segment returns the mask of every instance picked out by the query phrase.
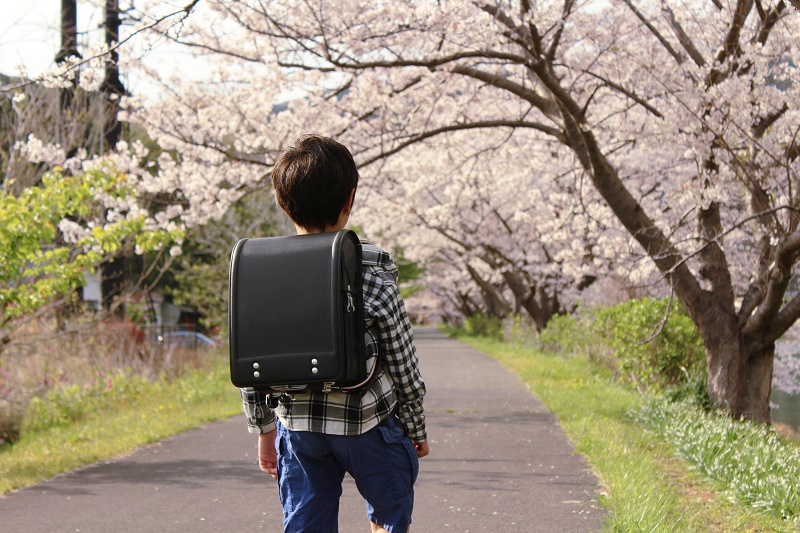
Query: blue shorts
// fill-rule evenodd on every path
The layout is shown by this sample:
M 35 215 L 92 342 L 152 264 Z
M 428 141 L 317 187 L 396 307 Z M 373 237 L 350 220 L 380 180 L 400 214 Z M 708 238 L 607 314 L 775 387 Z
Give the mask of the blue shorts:
M 338 512 L 344 474 L 349 473 L 355 481 L 359 491 L 366 501 L 368 519 L 393 533 L 405 533 L 411 523 L 414 495 L 413 488 L 418 472 L 418 458 L 412 442 L 403 432 L 395 415 L 390 415 L 374 428 L 359 436 L 344 436 L 288 430 L 279 423 L 276 442 L 280 496 L 284 514 L 284 532 L 289 533 L 311 532 L 318 533 L 338 532 Z

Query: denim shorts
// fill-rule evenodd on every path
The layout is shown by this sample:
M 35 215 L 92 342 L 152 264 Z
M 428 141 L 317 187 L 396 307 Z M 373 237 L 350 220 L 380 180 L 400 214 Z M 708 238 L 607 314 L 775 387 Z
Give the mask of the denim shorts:
M 414 499 L 413 487 L 418 473 L 418 458 L 412 442 L 404 433 L 395 415 L 390 415 L 374 428 L 361 435 L 347 436 L 288 430 L 279 423 L 276 442 L 280 496 L 284 514 L 284 532 L 289 533 L 338 533 L 338 512 L 344 474 L 349 473 L 355 481 L 359 491 L 366 501 L 368 519 L 392 533 L 405 533 L 410 525 Z

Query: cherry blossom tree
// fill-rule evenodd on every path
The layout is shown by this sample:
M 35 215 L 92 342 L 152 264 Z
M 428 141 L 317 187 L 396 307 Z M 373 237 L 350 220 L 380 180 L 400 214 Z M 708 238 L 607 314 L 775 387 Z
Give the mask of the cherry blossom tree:
M 288 1 L 208 3 L 203 14 L 158 35 L 187 45 L 206 66 L 204 76 L 191 80 L 165 79 L 173 97 L 130 115 L 182 156 L 182 164 L 165 168 L 160 178 L 183 188 L 191 206 L 186 217 L 211 217 L 216 208 L 202 201 L 211 196 L 223 206 L 267 174 L 277 151 L 299 132 L 315 131 L 337 137 L 353 149 L 365 178 L 359 196 L 366 205 L 384 209 L 391 200 L 403 202 L 393 210 L 398 235 L 406 234 L 405 246 L 413 245 L 412 226 L 429 233 L 410 254 L 433 256 L 437 241 L 448 241 L 450 262 L 496 273 L 565 271 L 583 275 L 585 264 L 610 258 L 626 265 L 637 280 L 658 272 L 698 326 L 707 352 L 708 386 L 714 404 L 738 416 L 767 421 L 775 342 L 800 316 L 800 297 L 788 289 L 800 248 L 797 211 L 798 145 L 798 42 L 800 16 L 782 0 L 711 0 L 687 5 L 665 0 L 655 2 L 507 1 L 396 2 Z M 548 225 L 562 209 L 585 231 L 567 224 L 560 242 L 547 254 L 564 261 L 548 263 L 541 243 L 554 235 Z M 633 240 L 648 264 L 620 256 Z M 468 166 L 488 153 L 490 171 L 472 172 Z M 498 190 L 522 204 L 505 204 Z M 477 215 L 480 225 L 465 220 L 467 211 Z M 560 185 L 558 176 L 567 173 L 573 182 Z M 477 175 L 483 187 L 469 185 Z M 284 110 L 273 105 L 290 100 Z M 499 241 L 498 254 L 488 251 Z

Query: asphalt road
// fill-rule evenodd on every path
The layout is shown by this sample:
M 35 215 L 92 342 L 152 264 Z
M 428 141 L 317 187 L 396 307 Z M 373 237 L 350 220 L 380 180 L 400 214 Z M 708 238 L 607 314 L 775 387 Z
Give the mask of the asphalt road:
M 602 526 L 603 512 L 595 506 L 597 482 L 583 458 L 577 455 L 555 419 L 521 382 L 492 359 L 431 329 L 415 329 L 422 373 L 428 388 L 426 406 L 431 455 L 421 460 L 412 532 L 581 532 L 598 531 Z M 246 530 L 281 531 L 281 513 L 276 482 L 259 471 L 256 460 L 256 437 L 247 433 L 243 417 L 237 417 L 190 431 L 139 450 L 128 456 L 93 465 L 0 498 L 0 532 L 230 532 Z M 340 513 L 340 532 L 369 532 L 364 504 L 352 480 L 346 478 Z

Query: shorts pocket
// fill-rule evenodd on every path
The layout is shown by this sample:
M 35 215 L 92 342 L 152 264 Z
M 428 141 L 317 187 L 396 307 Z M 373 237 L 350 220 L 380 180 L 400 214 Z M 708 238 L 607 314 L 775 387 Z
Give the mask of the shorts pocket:
M 412 471 L 412 475 L 411 484 L 413 485 L 417 479 L 419 468 L 419 461 L 416 450 L 410 438 L 405 435 L 403 429 L 401 429 L 399 420 L 393 415 L 389 415 L 386 421 L 382 422 L 378 427 L 383 441 L 388 445 L 397 445 L 401 446 L 405 449 L 411 463 Z
M 282 506 L 286 512 L 292 512 L 294 508 L 294 503 L 287 469 L 288 451 L 288 444 L 286 441 L 286 437 L 283 433 L 287 430 L 280 426 L 275 444 L 277 453 L 277 468 L 278 474 L 279 496 Z

